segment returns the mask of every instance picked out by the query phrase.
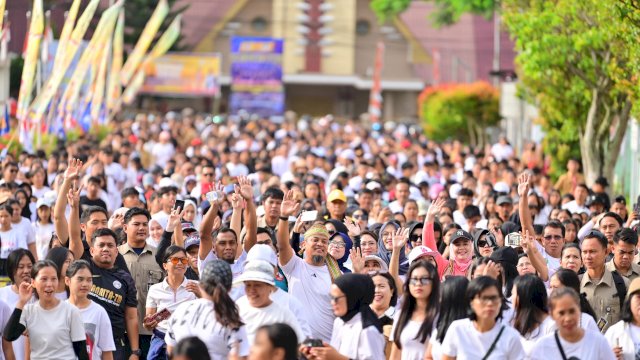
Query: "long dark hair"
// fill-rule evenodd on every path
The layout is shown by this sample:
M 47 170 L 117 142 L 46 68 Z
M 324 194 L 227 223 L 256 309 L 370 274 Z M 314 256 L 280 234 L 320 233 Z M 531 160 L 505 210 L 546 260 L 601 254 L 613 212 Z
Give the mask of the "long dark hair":
M 223 284 L 219 283 L 214 284 L 210 282 L 201 282 L 200 283 L 203 289 L 211 298 L 213 303 L 215 304 L 214 309 L 217 322 L 226 327 L 236 330 L 243 325 L 239 313 L 237 306 L 228 293 L 229 290 Z
M 15 274 L 18 269 L 19 264 L 23 257 L 28 257 L 32 265 L 36 262 L 34 257 L 31 252 L 25 249 L 20 248 L 10 252 L 7 258 L 6 265 L 7 270 L 7 274 L 12 283 L 16 284 Z
M 284 323 L 276 323 L 262 326 L 257 329 L 256 334 L 261 331 L 265 331 L 265 332 L 271 343 L 273 348 L 281 348 L 285 351 L 284 358 L 286 360 L 298 360 L 298 340 L 295 331 L 288 325 Z
M 62 268 L 68 256 L 72 252 L 68 248 L 62 247 L 57 247 L 49 250 L 45 258 L 46 260 L 50 260 L 56 265 L 58 272 L 58 278 L 63 279 L 66 274 L 62 274 Z
M 560 283 L 566 287 L 571 288 L 579 295 L 581 311 L 592 316 L 596 320 L 597 318 L 595 312 L 589 303 L 584 293 L 580 293 L 580 280 L 578 276 L 574 271 L 567 269 L 560 269 L 552 276 L 557 278 Z
M 449 327 L 453 321 L 465 318 L 467 317 L 467 309 L 468 305 L 465 298 L 465 294 L 469 283 L 469 281 L 466 277 L 456 276 L 446 278 L 448 279 L 443 284 L 440 299 L 441 304 L 447 304 L 447 306 L 442 306 L 437 323 L 437 341 L 441 343 L 443 342 Z
M 513 327 L 518 330 L 523 337 L 529 335 L 542 323 L 544 315 L 548 314 L 547 297 L 546 287 L 540 278 L 531 274 L 526 274 L 515 279 L 514 285 L 518 298 L 515 308 L 514 320 Z
M 439 311 L 440 300 L 439 296 L 440 280 L 436 268 L 430 263 L 422 261 L 412 263 L 407 273 L 407 279 L 404 285 L 404 291 L 405 297 L 400 310 L 400 314 L 394 334 L 395 343 L 399 350 L 403 348 L 400 342 L 400 336 L 416 308 L 417 304 L 416 299 L 411 295 L 410 290 L 411 275 L 415 269 L 421 267 L 427 270 L 431 279 L 431 292 L 427 303 L 426 316 L 415 338 L 424 344 L 426 340 L 431 334 L 435 320 Z

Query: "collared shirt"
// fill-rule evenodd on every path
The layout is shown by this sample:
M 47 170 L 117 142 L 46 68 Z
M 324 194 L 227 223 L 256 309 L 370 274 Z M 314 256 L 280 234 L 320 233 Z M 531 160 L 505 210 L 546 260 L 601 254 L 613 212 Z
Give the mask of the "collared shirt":
M 128 243 L 126 243 L 118 247 L 119 253 L 123 256 L 136 285 L 138 305 L 137 306 L 139 319 L 139 330 L 141 335 L 151 335 L 152 333 L 144 328 L 142 324 L 146 311 L 145 305 L 148 292 L 151 286 L 160 282 L 163 277 L 163 273 L 160 267 L 156 261 L 154 248 L 145 243 L 145 246 L 139 256 Z
M 640 265 L 639 265 L 634 262 L 631 263 L 631 266 L 628 272 L 624 273 L 615 267 L 614 260 L 613 260 L 606 262 L 606 269 L 610 271 L 616 271 L 622 276 L 626 278 L 631 282 L 632 281 L 636 278 L 640 276 Z
M 619 321 L 621 317 L 620 299 L 617 291 L 611 271 L 605 267 L 603 277 L 596 282 L 591 280 L 588 273 L 584 273 L 581 279 L 580 292 L 585 293 L 588 301 L 596 314 L 596 319 L 605 319 L 607 323 L 602 330 L 603 333 L 612 325 Z M 629 285 L 629 280 L 622 276 L 625 283 L 627 289 Z
M 182 282 L 175 291 L 170 287 L 166 277 L 163 281 L 150 287 L 146 299 L 146 308 L 155 308 L 158 312 L 163 309 L 167 309 L 172 313 L 176 310 L 177 306 L 184 301 L 195 300 L 196 298 L 195 294 L 187 290 L 186 286 L 191 280 L 184 278 Z M 168 318 L 160 322 L 157 327 L 158 330 L 166 333 L 168 325 Z

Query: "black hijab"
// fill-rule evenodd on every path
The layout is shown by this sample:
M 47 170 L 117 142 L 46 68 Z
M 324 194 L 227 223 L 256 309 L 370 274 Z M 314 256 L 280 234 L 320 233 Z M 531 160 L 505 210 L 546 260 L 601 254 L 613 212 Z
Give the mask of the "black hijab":
M 347 313 L 339 318 L 346 322 L 353 318 L 357 313 L 361 313 L 362 328 L 364 329 L 370 326 L 374 326 L 378 331 L 382 332 L 382 328 L 379 320 L 377 316 L 370 307 L 374 297 L 375 286 L 371 277 L 363 274 L 347 273 L 337 278 L 334 283 L 346 296 L 347 304 Z

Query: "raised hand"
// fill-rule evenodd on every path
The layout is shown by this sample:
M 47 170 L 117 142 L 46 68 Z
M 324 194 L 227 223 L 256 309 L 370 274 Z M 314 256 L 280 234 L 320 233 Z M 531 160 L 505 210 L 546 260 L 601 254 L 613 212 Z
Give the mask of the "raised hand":
M 296 221 L 293 227 L 293 232 L 300 234 L 304 232 L 304 227 L 305 223 L 306 222 L 302 221 L 302 213 L 301 213 L 297 216 Z
M 360 248 L 353 248 L 349 250 L 351 251 L 349 256 L 352 262 L 353 268 L 353 272 L 356 273 L 363 273 L 364 271 L 364 267 L 365 261 Z
M 170 214 L 169 215 L 167 223 L 167 227 L 166 229 L 171 232 L 175 230 L 175 229 L 180 223 L 182 215 L 180 207 L 177 208 L 172 210 Z
M 244 203 L 242 195 L 239 193 L 237 187 L 236 188 L 236 192 L 232 194 L 231 195 L 231 201 L 232 207 L 235 211 L 237 209 L 241 209 L 244 207 Z
M 446 202 L 445 200 L 441 198 L 437 198 L 429 207 L 427 211 L 426 220 L 428 222 L 433 222 L 437 216 L 441 211 Z
M 18 290 L 19 292 L 19 301 L 25 304 L 31 299 L 33 293 L 33 289 L 32 285 L 28 282 L 21 282 Z
M 519 176 L 518 181 L 518 189 L 517 189 L 519 197 L 524 197 L 528 195 L 528 192 L 530 188 L 530 175 L 526 172 L 524 172 Z
M 281 216 L 285 217 L 291 216 L 298 212 L 300 205 L 301 204 L 294 199 L 294 192 L 290 189 L 285 195 L 281 205 Z
M 78 179 L 83 166 L 83 162 L 80 160 L 73 158 L 71 160 L 70 158 L 66 171 L 65 169 L 64 178 L 68 180 L 73 180 Z
M 253 187 L 250 180 L 245 176 L 238 176 L 237 181 L 238 179 L 238 184 L 239 192 L 246 201 L 253 201 Z
M 489 230 L 491 234 L 493 234 L 496 240 L 498 246 L 500 247 L 504 246 L 504 234 L 503 236 L 502 231 L 500 228 L 496 227 Z
M 393 249 L 398 249 L 398 250 L 403 248 L 407 242 L 409 238 L 409 229 L 407 228 L 403 229 L 399 227 L 392 237 L 392 243 Z
M 501 271 L 501 268 L 499 264 L 492 261 L 489 261 L 482 272 L 483 277 L 484 276 L 488 276 L 497 279 Z
M 218 215 L 214 220 L 212 231 L 214 231 L 214 232 L 221 228 L 222 222 L 221 218 Z
M 73 185 L 69 190 L 68 195 L 67 193 L 67 198 L 69 205 L 73 208 L 79 206 L 80 197 L 80 193 L 83 188 L 83 186 L 81 183 L 80 187 L 76 188 L 77 183 L 78 182 L 74 181 Z
M 349 237 L 353 238 L 360 235 L 362 230 L 361 229 L 359 225 L 351 218 L 347 219 L 346 217 L 343 223 L 347 228 Z

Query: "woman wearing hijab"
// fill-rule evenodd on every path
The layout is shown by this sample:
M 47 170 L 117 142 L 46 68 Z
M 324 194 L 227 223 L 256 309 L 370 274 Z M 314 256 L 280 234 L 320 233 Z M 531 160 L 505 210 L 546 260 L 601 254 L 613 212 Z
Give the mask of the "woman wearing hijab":
M 378 240 L 378 247 L 379 249 L 378 256 L 382 259 L 389 265 L 391 261 L 393 249 L 393 238 L 400 226 L 396 221 L 389 221 L 382 225 L 379 231 Z M 404 276 L 407 272 L 409 267 L 409 263 L 406 257 L 404 249 L 399 252 L 399 274 Z
M 303 347 L 302 352 L 307 358 L 323 360 L 344 357 L 351 359 L 371 360 L 378 359 L 385 359 L 384 349 L 385 342 L 377 315 L 371 310 L 370 305 L 374 296 L 374 283 L 369 275 L 349 273 L 337 278 L 331 288 L 331 300 L 333 311 L 336 316 L 334 323 L 331 342 L 330 344 L 323 343 L 324 347 Z
M 473 236 L 474 240 L 473 242 L 474 248 L 474 252 L 476 257 L 489 257 L 497 249 L 499 248 L 494 235 L 490 234 L 489 230 L 481 229 L 474 232 Z
M 329 240 L 328 250 L 329 254 L 337 263 L 341 272 L 343 273 L 349 273 L 352 271 L 348 268 L 344 266 L 348 259 L 349 261 L 349 255 L 353 245 L 352 241 L 347 234 L 340 232 L 332 234 Z
M 149 222 L 149 235 L 146 241 L 146 243 L 155 248 L 159 247 L 163 232 L 165 229 L 169 218 L 159 217 L 157 218 L 152 218 Z

